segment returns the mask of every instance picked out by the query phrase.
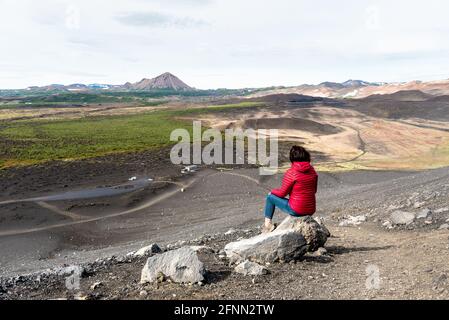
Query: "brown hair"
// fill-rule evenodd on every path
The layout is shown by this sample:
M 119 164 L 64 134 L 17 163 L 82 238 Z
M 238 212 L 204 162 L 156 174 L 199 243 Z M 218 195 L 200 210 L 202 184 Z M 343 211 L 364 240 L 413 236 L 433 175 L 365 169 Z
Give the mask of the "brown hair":
M 303 147 L 299 146 L 293 146 L 290 151 L 290 160 L 292 163 L 295 162 L 309 162 L 311 161 L 311 157 L 309 152 Z

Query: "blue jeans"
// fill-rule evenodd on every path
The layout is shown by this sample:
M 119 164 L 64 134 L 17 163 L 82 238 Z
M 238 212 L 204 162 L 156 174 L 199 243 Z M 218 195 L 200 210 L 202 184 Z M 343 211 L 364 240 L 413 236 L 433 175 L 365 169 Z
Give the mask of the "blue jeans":
M 288 202 L 288 199 L 282 198 L 280 198 L 272 194 L 269 194 L 266 199 L 265 212 L 265 217 L 269 219 L 273 219 L 274 212 L 276 207 L 283 211 L 284 212 L 292 216 L 297 217 L 299 216 L 296 212 L 291 209 Z

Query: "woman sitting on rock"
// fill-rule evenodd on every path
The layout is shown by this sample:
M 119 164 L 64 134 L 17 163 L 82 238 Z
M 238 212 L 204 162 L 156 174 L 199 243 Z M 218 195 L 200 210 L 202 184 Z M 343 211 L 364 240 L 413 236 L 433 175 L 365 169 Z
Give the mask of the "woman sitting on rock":
M 310 163 L 311 159 L 310 154 L 305 148 L 298 146 L 293 146 L 290 151 L 290 160 L 292 164 L 290 169 L 285 173 L 281 188 L 272 190 L 266 199 L 265 214 L 265 223 L 261 233 L 268 233 L 273 231 L 277 227 L 272 221 L 274 213 L 276 207 L 280 209 L 293 217 L 310 216 L 314 214 L 316 210 L 316 201 L 315 196 L 317 189 L 318 175 Z M 287 195 L 290 197 L 287 199 Z

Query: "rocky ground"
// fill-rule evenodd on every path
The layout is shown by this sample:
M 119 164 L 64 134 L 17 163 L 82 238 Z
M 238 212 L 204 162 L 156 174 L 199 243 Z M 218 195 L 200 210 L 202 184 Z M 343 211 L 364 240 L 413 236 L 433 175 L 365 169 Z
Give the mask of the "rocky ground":
M 130 255 L 99 260 L 80 266 L 82 270 L 79 289 L 68 290 L 67 282 L 74 268 L 57 269 L 52 273 L 18 277 L 3 280 L 0 289 L 0 299 L 445 299 L 449 298 L 449 287 L 447 263 L 449 256 L 449 232 L 445 230 L 398 230 L 393 231 L 384 229 L 373 223 L 364 223 L 357 227 L 339 227 L 337 223 L 328 219 L 326 223 L 332 234 L 325 246 L 316 253 L 309 253 L 296 262 L 266 264 L 269 274 L 254 276 L 245 276 L 235 272 L 234 268 L 224 256 L 222 250 L 226 243 L 258 234 L 258 228 L 245 230 L 231 230 L 225 234 L 207 235 L 189 242 L 179 242 L 164 248 L 164 251 L 186 246 L 194 245 L 206 246 L 211 249 L 200 252 L 199 256 L 208 271 L 204 282 L 192 284 L 177 284 L 168 280 L 145 284 L 140 284 L 141 271 L 147 258 Z
M 257 178 L 257 169 L 236 169 L 226 172 L 208 169 L 198 176 L 198 182 L 165 202 L 129 216 L 79 224 L 57 229 L 51 227 L 52 220 L 37 223 L 50 223 L 49 229 L 42 232 L 2 237 L 1 261 L 0 299 L 320 299 L 449 299 L 449 287 L 447 262 L 449 257 L 449 171 L 445 168 L 420 172 L 390 171 L 359 171 L 343 173 L 320 173 L 317 217 L 322 218 L 332 235 L 322 249 L 315 253 L 308 253 L 293 263 L 272 263 L 264 266 L 270 273 L 254 276 L 245 276 L 236 272 L 222 251 L 229 242 L 253 236 L 259 232 L 263 199 L 267 189 L 279 185 L 281 176 L 269 177 L 258 186 L 252 179 Z M 127 254 L 154 242 L 158 243 L 164 252 L 186 246 L 206 246 L 212 249 L 199 252 L 199 256 L 207 271 L 204 282 L 191 284 L 177 284 L 166 279 L 161 282 L 140 284 L 141 272 L 147 258 Z M 55 171 L 36 168 L 34 174 L 26 175 L 27 168 L 3 173 L 2 185 L 10 196 L 34 196 L 40 194 L 33 179 L 48 183 L 48 190 L 64 188 L 63 184 L 82 187 L 76 176 L 59 177 Z M 116 183 L 135 174 L 144 158 L 137 157 L 134 162 L 127 158 L 122 164 L 126 170 L 118 171 L 122 166 L 111 161 L 110 170 L 105 169 L 104 175 L 99 176 L 94 161 L 84 164 L 92 174 L 80 174 L 91 188 L 93 184 Z M 121 197 L 115 201 L 128 209 L 155 195 L 170 191 L 170 190 L 145 190 L 125 198 Z M 155 177 L 159 171 L 166 175 L 179 174 L 177 169 L 159 164 L 152 166 L 146 163 L 147 173 Z M 36 244 L 40 250 L 48 246 L 50 255 L 34 257 Z M 97 203 L 103 200 L 94 201 L 93 209 L 83 214 L 104 214 Z M 104 210 L 112 210 L 116 204 L 113 200 Z M 71 174 L 73 165 L 68 162 L 66 173 Z M 73 277 L 74 273 L 80 275 L 79 287 Z M 75 205 L 71 202 L 58 205 L 62 208 Z M 13 219 L 10 223 L 21 223 L 24 219 Z M 279 213 L 275 218 L 279 220 L 284 217 Z M 14 176 L 19 174 L 20 179 L 14 180 Z M 49 238 L 54 244 L 46 244 Z

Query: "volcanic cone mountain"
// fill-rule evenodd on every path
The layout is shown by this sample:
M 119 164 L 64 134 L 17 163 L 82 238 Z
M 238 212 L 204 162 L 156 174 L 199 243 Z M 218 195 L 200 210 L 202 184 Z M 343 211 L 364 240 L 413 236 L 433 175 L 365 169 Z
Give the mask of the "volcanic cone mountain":
M 180 90 L 189 90 L 193 89 L 178 78 L 178 77 L 168 72 L 151 79 L 147 79 L 145 78 L 138 82 L 133 84 L 129 83 L 125 84 L 128 89 L 137 90 L 165 89 Z

